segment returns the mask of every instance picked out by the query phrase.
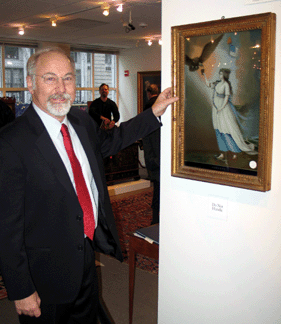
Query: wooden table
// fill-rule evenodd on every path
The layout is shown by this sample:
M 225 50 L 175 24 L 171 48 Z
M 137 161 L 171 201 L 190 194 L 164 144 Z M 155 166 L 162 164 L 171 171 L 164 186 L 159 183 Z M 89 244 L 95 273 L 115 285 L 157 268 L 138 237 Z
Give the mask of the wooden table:
M 151 258 L 153 258 L 157 260 L 159 260 L 159 245 L 155 243 L 150 243 L 143 239 L 136 236 L 132 233 L 129 233 L 129 324 L 132 324 L 133 314 L 133 305 L 134 291 L 135 273 L 136 253 L 139 253 Z

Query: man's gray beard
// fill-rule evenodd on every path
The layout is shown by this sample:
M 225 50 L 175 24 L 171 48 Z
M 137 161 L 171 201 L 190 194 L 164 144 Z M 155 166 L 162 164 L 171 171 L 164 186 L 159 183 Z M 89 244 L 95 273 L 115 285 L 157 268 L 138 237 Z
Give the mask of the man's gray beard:
M 55 116 L 59 116 L 58 117 L 67 115 L 71 107 L 71 96 L 68 94 L 63 94 L 61 95 L 53 95 L 48 98 L 47 103 L 47 109 L 49 113 Z M 51 103 L 51 99 L 65 99 L 68 101 L 64 103 L 59 103 L 55 104 Z

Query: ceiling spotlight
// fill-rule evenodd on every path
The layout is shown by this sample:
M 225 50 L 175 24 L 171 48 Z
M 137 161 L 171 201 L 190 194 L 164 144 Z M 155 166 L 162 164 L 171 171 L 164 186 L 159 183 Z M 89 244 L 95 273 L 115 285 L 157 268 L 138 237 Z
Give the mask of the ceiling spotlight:
M 57 25 L 57 19 L 55 18 L 51 18 L 51 25 L 54 27 L 58 26 Z
M 19 35 L 24 35 L 24 27 L 19 27 L 19 32 L 18 30 Z
M 152 41 L 150 39 L 148 42 L 148 46 L 151 46 L 152 45 Z
M 106 3 L 103 3 L 102 7 L 101 7 L 103 11 L 103 15 L 108 16 L 109 14 L 109 10 L 110 6 L 105 2 Z
M 159 39 L 158 42 L 159 45 L 162 45 L 162 39 Z
M 123 26 L 125 30 L 126 33 L 130 33 L 128 32 L 132 31 L 136 29 L 134 25 L 132 23 L 131 12 L 130 10 L 129 17 L 129 22 L 125 22 L 122 18 L 120 19 L 123 24 Z
M 103 15 L 108 16 L 109 14 L 109 9 L 104 9 L 103 14 Z
M 123 10 L 123 4 L 119 4 L 117 8 L 117 10 L 118 12 L 122 12 Z

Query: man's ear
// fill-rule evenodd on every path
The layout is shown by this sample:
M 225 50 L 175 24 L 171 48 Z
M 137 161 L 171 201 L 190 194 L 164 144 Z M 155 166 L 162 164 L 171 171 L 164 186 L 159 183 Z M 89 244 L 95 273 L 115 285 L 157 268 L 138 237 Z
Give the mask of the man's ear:
M 32 76 L 28 75 L 26 78 L 27 83 L 27 87 L 30 93 L 33 94 L 35 86 L 34 84 L 33 86 L 33 80 Z

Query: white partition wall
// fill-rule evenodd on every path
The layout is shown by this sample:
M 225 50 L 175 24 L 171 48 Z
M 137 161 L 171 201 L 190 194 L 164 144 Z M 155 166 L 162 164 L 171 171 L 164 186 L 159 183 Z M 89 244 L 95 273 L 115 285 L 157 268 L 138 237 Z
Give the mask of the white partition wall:
M 119 100 L 120 122 L 125 121 L 133 117 L 137 114 L 137 72 L 146 71 L 161 71 L 161 48 L 162 47 L 155 43 L 151 47 L 145 44 L 141 44 L 140 46 L 133 49 L 125 50 L 121 51 L 119 58 Z M 130 74 L 126 77 L 125 74 Z
M 169 110 L 162 118 L 163 122 L 161 144 L 161 190 L 160 247 L 159 298 L 158 324 L 273 324 L 281 323 L 281 151 L 280 147 L 281 133 L 281 67 L 280 56 L 281 22 L 281 1 L 252 1 L 256 4 L 248 5 L 246 0 L 172 0 L 162 0 L 162 89 L 171 85 L 171 26 L 215 20 L 222 17 L 229 18 L 267 12 L 275 12 L 277 16 L 275 94 L 272 178 L 272 190 L 266 193 L 178 178 L 171 177 L 171 115 Z M 215 199 L 222 200 L 227 208 L 226 217 L 222 219 L 213 218 L 210 212 L 210 201 Z

